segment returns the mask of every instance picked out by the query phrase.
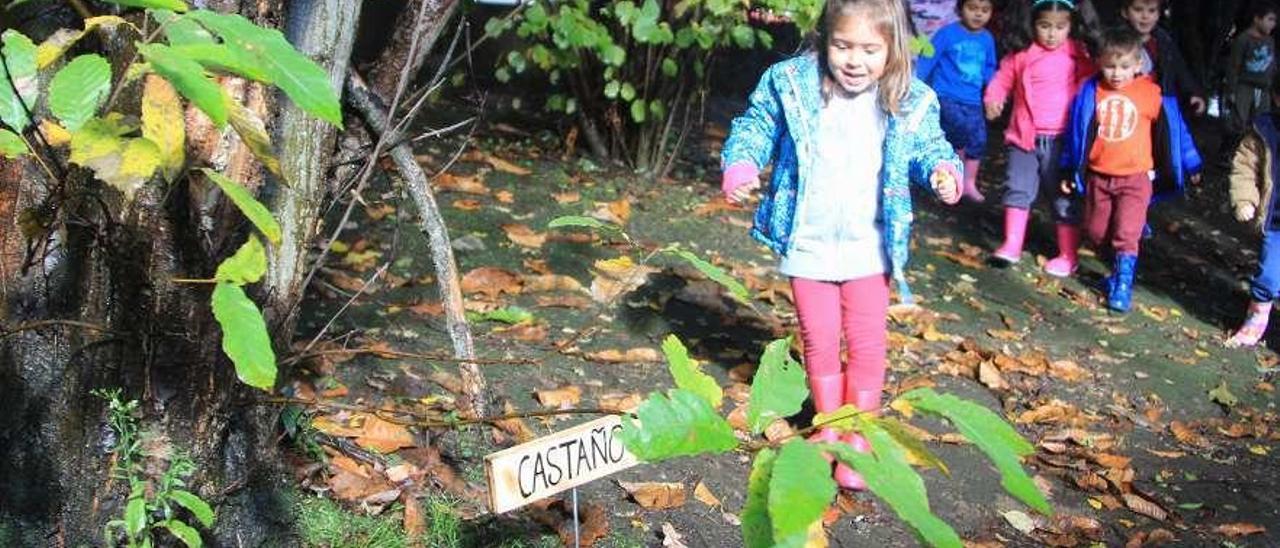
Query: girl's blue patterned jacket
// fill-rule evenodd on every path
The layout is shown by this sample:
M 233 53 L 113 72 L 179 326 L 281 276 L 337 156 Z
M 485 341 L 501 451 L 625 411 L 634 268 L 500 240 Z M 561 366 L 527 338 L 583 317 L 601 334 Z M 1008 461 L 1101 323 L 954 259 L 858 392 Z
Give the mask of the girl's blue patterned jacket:
M 769 68 L 750 97 L 747 111 L 734 120 L 722 153 L 722 169 L 745 161 L 761 169 L 773 162 L 772 178 L 755 214 L 752 236 L 776 252 L 785 255 L 790 248 L 797 211 L 804 206 L 806 182 L 811 179 L 817 151 L 816 140 L 820 109 L 822 105 L 820 69 L 816 54 L 810 53 L 780 62 Z M 939 103 L 933 90 L 917 79 L 912 79 L 907 96 L 900 103 L 898 115 L 889 115 L 883 148 L 883 164 L 880 177 L 884 244 L 901 303 L 914 302 L 903 273 L 909 254 L 910 227 L 913 217 L 909 181 L 930 189 L 929 176 L 943 161 L 958 170 L 961 163 L 939 127 Z

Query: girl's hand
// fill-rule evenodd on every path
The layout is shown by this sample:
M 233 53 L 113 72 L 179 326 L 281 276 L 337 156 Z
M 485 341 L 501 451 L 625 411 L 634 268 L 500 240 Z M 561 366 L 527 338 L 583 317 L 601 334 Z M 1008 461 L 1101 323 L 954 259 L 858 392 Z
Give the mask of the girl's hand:
M 1252 204 L 1245 202 L 1240 202 L 1235 207 L 1235 218 L 1241 222 L 1247 222 L 1252 220 L 1256 214 L 1256 207 Z
M 1068 179 L 1064 179 L 1060 185 L 1060 191 L 1065 195 L 1070 195 L 1075 192 L 1076 188 L 1074 181 Z
M 988 120 L 994 120 L 1000 117 L 1004 108 L 1004 103 L 985 103 L 984 106 L 986 116 Z
M 930 177 L 930 182 L 932 187 L 935 192 L 943 202 L 949 205 L 955 204 L 960 200 L 961 194 L 960 186 L 952 170 L 941 166 L 935 168 Z
M 731 190 L 726 194 L 726 198 L 732 203 L 737 204 L 742 204 L 750 197 L 751 193 L 760 187 L 760 180 L 757 178 L 741 184 Z

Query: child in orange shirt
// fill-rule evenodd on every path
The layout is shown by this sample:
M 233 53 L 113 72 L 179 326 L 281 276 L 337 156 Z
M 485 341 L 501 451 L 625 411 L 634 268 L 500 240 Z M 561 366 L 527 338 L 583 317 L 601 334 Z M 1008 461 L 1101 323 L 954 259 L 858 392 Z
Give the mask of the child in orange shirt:
M 1201 161 L 1195 148 L 1177 129 L 1183 121 L 1175 100 L 1162 98 L 1160 87 L 1147 76 L 1140 76 L 1142 36 L 1127 26 L 1104 32 L 1099 61 L 1099 74 L 1083 86 L 1073 105 L 1071 128 L 1064 158 L 1064 172 L 1074 175 L 1063 182 L 1063 193 L 1085 192 L 1083 225 L 1086 236 L 1097 247 L 1110 246 L 1115 261 L 1112 274 L 1107 280 L 1107 306 L 1113 310 L 1124 313 L 1129 310 L 1139 248 L 1148 205 L 1154 192 L 1153 173 L 1161 191 L 1179 192 L 1185 175 L 1198 181 Z

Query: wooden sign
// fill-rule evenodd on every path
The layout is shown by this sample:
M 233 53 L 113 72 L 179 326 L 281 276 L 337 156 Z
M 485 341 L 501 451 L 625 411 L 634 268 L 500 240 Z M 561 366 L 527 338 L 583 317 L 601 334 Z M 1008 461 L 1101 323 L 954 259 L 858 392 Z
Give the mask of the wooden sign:
M 485 465 L 490 494 L 489 507 L 494 514 L 502 513 L 634 466 L 638 461 L 623 445 L 617 435 L 622 429 L 621 416 L 610 415 L 510 448 L 485 456 Z

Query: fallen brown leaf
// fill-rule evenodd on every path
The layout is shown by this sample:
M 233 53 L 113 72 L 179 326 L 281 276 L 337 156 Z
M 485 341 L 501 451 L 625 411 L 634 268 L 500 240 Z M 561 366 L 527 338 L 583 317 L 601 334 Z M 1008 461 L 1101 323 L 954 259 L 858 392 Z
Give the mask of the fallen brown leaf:
M 1242 536 L 1265 533 L 1267 529 L 1263 526 L 1245 522 L 1236 522 L 1217 526 L 1214 530 L 1216 532 L 1232 538 Z
M 577 202 L 581 199 L 581 194 L 577 191 L 570 191 L 572 192 L 557 193 L 553 193 L 552 196 L 555 201 L 560 204 L 565 204 Z
M 1181 451 L 1163 451 L 1150 449 L 1146 449 L 1147 452 L 1153 455 L 1164 458 L 1180 458 L 1186 455 L 1186 453 Z
M 650 509 L 666 509 L 680 507 L 685 503 L 686 497 L 685 488 L 682 483 L 671 483 L 653 482 L 635 483 L 618 481 L 618 484 L 642 507 Z
M 355 439 L 355 443 L 362 447 L 375 450 L 384 453 L 389 453 L 401 448 L 415 446 L 414 436 L 409 432 L 406 426 L 390 422 L 373 415 L 367 415 L 364 421 L 361 435 Z
M 610 363 L 652 363 L 662 361 L 662 357 L 658 351 L 651 348 L 642 347 L 638 348 L 634 348 L 624 351 L 616 349 L 608 349 L 585 354 L 586 358 L 596 361 Z
M 989 361 L 984 361 L 979 364 L 978 371 L 978 380 L 984 385 L 993 390 L 1001 391 L 1009 389 L 1009 386 L 993 363 Z
M 635 393 L 628 394 L 614 393 L 601 395 L 598 399 L 598 406 L 602 409 L 619 412 L 631 412 L 638 408 L 643 401 L 643 397 L 639 394 Z
M 404 507 L 404 514 L 403 525 L 406 536 L 410 538 L 417 538 L 425 532 L 426 528 L 426 523 L 419 504 L 415 497 L 405 491 L 401 496 L 400 500 Z
M 684 541 L 684 536 L 677 532 L 673 525 L 668 522 L 664 522 L 661 528 L 663 538 L 661 546 L 664 548 L 688 548 Z
M 1130 493 L 1124 493 L 1122 497 L 1127 507 L 1131 510 L 1139 514 L 1149 517 L 1158 521 L 1164 521 L 1167 517 L 1167 512 L 1157 504 L 1136 494 Z
M 1180 421 L 1175 420 L 1170 422 L 1169 427 L 1171 432 L 1178 441 L 1182 443 L 1194 446 L 1201 447 L 1207 446 L 1208 442 L 1203 436 Z
M 394 486 L 384 479 L 378 476 L 370 477 L 364 477 L 344 470 L 329 478 L 328 483 L 331 490 L 335 497 L 341 500 L 354 501 L 361 501 L 367 497 L 394 489 Z
M 462 380 L 458 375 L 448 371 L 440 370 L 435 370 L 429 375 L 429 379 L 447 390 L 456 394 L 461 394 L 464 392 Z
M 601 221 L 612 223 L 621 226 L 625 226 L 631 214 L 631 205 L 629 199 L 625 198 L 611 202 L 596 202 L 596 209 L 591 212 L 590 216 Z
M 546 325 L 542 324 L 523 323 L 516 325 L 499 327 L 494 329 L 493 333 L 506 338 L 527 342 L 536 343 L 541 342 L 546 340 L 548 336 L 548 329 Z
M 523 277 L 523 291 L 531 293 L 535 292 L 558 291 L 563 291 L 586 292 L 584 286 L 576 279 L 570 276 L 553 274 L 540 274 L 538 275 L 528 275 Z
M 1041 405 L 1035 408 L 1024 412 L 1017 417 L 1016 422 L 1020 424 L 1028 424 L 1062 422 L 1079 413 L 1077 409 L 1067 404 L 1054 400 L 1054 401 Z
M 450 192 L 455 192 L 478 195 L 488 195 L 490 191 L 479 177 L 469 176 L 460 176 L 445 172 L 438 175 L 432 182 L 433 188 L 439 191 Z
M 506 234 L 507 238 L 518 245 L 534 249 L 541 248 L 547 239 L 547 234 L 536 232 L 524 224 L 505 224 L 500 226 Z
M 510 271 L 493 267 L 479 267 L 464 274 L 460 282 L 461 290 L 464 294 L 481 293 L 492 299 L 496 299 L 501 293 L 516 294 L 521 292 L 522 283 L 520 277 Z
M 645 265 L 635 264 L 630 257 L 624 256 L 616 259 L 596 261 L 593 266 L 599 274 L 594 277 L 590 289 L 590 293 L 593 299 L 602 303 L 610 301 L 617 296 L 624 293 L 628 293 L 646 282 L 648 275 L 659 270 Z
M 512 417 L 494 421 L 494 426 L 514 437 L 518 443 L 522 443 L 538 437 L 523 419 L 516 417 Z M 504 415 L 512 415 L 516 414 L 516 409 L 509 401 L 504 403 Z
M 465 211 L 475 211 L 480 209 L 484 206 L 480 201 L 473 199 L 460 199 L 452 202 L 452 206 L 453 208 Z
M 420 302 L 406 308 L 412 313 L 421 316 L 437 317 L 442 316 L 444 312 L 443 304 L 438 302 Z
M 552 308 L 559 308 L 582 309 L 589 308 L 594 303 L 589 298 L 578 295 L 540 295 L 535 297 L 535 303 L 537 307 Z
M 1069 360 L 1057 360 L 1049 363 L 1049 374 L 1056 378 L 1070 382 L 1076 382 L 1091 378 L 1092 374 L 1087 370 L 1080 366 L 1076 362 Z
M 501 203 L 508 204 L 513 204 L 515 200 L 514 194 L 507 190 L 502 190 L 495 193 L 494 196 L 497 201 Z
M 722 506 L 721 502 L 701 480 L 695 485 L 694 492 L 694 498 L 702 502 L 708 506 L 714 508 Z
M 580 387 L 573 385 L 566 385 L 555 389 L 547 390 L 540 390 L 536 391 L 536 396 L 538 400 L 544 407 L 557 408 L 565 408 L 575 406 L 580 402 L 582 391 Z
M 1108 453 L 1094 453 L 1089 455 L 1089 458 L 1099 465 L 1109 469 L 1121 469 L 1128 468 L 1132 458 Z
M 1019 341 L 1026 335 L 1020 332 L 1003 329 L 988 329 L 987 334 L 993 338 L 1004 341 Z

